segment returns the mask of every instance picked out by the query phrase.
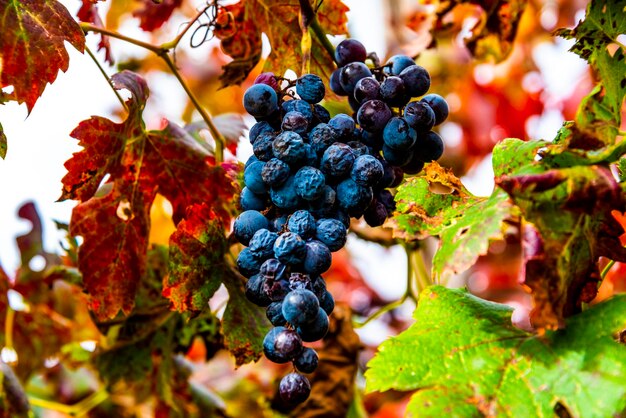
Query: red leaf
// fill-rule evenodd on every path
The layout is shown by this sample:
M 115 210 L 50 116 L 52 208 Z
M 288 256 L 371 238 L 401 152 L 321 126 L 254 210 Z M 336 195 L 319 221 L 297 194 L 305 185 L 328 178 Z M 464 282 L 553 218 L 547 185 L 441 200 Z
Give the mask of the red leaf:
M 150 208 L 157 192 L 170 200 L 174 209 L 173 220 L 179 224 L 190 205 L 204 203 L 211 207 L 211 217 L 223 222 L 229 221 L 234 206 L 232 201 L 238 190 L 236 181 L 237 171 L 227 165 L 216 166 L 211 155 L 181 128 L 166 121 L 165 129 L 155 131 L 145 131 L 142 115 L 149 91 L 144 79 L 131 72 L 124 71 L 111 77 L 116 89 L 128 89 L 132 96 L 127 102 L 129 114 L 125 121 L 118 124 L 102 117 L 94 117 L 79 124 L 72 134 L 84 148 L 65 163 L 68 173 L 63 179 L 62 199 L 72 198 L 84 202 L 74 209 L 70 226 L 70 234 L 83 236 L 84 242 L 79 251 L 79 269 L 83 273 L 86 287 L 91 295 L 91 305 L 100 319 L 116 315 L 121 308 L 126 314 L 133 306 L 137 286 L 146 267 L 146 254 L 150 229 L 149 218 Z M 107 173 L 111 178 L 107 186 L 114 189 L 108 194 L 94 197 Z
M 208 204 L 199 204 L 188 207 L 186 218 L 178 224 L 178 228 L 172 235 L 170 239 L 169 262 L 169 273 L 164 282 L 163 295 L 172 301 L 173 309 L 182 312 L 190 311 L 194 313 L 199 313 L 208 306 L 208 301 L 221 284 L 224 273 L 227 268 L 224 261 L 224 256 L 228 248 L 224 225 Z
M 77 13 L 77 17 L 83 22 L 91 23 L 100 28 L 104 28 L 103 22 L 98 12 L 98 8 L 95 1 L 91 0 L 83 0 L 81 7 Z M 105 60 L 112 65 L 115 63 L 111 53 L 111 49 L 109 37 L 103 34 L 100 34 L 100 41 L 98 44 L 98 51 L 104 50 L 105 54 Z
M 120 181 L 106 184 L 113 189 L 101 197 L 94 197 L 79 205 L 73 210 L 70 226 L 70 234 L 83 236 L 84 241 L 78 250 L 79 265 L 85 287 L 90 296 L 90 307 L 99 319 L 114 317 L 121 310 L 128 315 L 134 305 L 134 298 L 138 283 L 146 268 L 149 227 L 149 209 L 155 194 L 148 191 L 140 190 L 125 182 Z
M 140 22 L 140 27 L 145 31 L 154 31 L 163 25 L 170 17 L 175 9 L 181 5 L 182 0 L 164 0 L 157 3 L 152 0 L 140 0 L 144 7 L 133 12 L 133 16 L 139 18 Z
M 0 0 L 0 15 L 3 23 L 2 34 L 0 38 L 0 60 L 2 67 L 0 74 L 1 87 L 14 86 L 13 98 L 20 103 L 26 103 L 29 113 L 45 88 L 46 84 L 54 82 L 59 70 L 66 71 L 69 65 L 69 56 L 65 48 L 64 41 L 68 42 L 82 53 L 84 49 L 85 37 L 80 27 L 63 5 L 55 0 L 24 0 L 18 1 Z

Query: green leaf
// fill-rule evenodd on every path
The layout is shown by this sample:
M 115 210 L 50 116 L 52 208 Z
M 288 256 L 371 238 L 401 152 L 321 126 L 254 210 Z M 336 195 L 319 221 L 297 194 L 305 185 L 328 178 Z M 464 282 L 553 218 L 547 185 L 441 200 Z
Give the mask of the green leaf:
M 626 157 L 621 157 L 618 162 L 617 167 L 618 168 L 619 178 L 620 182 L 625 182 L 626 180 Z
M 400 237 L 407 240 L 422 239 L 428 236 L 438 236 L 440 240 L 438 249 L 433 260 L 433 273 L 444 281 L 470 267 L 480 255 L 486 254 L 490 241 L 503 238 L 502 223 L 510 215 L 513 208 L 506 193 L 496 189 L 490 198 L 472 196 L 463 186 L 450 170 L 442 169 L 437 163 L 426 165 L 424 177 L 415 177 L 407 180 L 398 190 L 396 195 L 397 209 L 393 219 L 387 224 L 394 227 L 394 237 Z
M 597 72 L 602 88 L 598 87 L 583 100 L 577 116 L 577 121 L 583 131 L 587 131 L 601 139 L 606 145 L 611 144 L 621 123 L 621 111 L 624 98 L 626 94 L 626 71 L 625 46 L 617 41 L 618 35 L 626 33 L 626 20 L 624 16 L 626 1 L 622 0 L 617 1 L 595 0 L 589 3 L 585 19 L 578 24 L 574 29 L 560 29 L 554 33 L 568 39 L 576 39 L 576 43 L 570 50 L 589 62 L 593 69 Z
M 416 323 L 403 333 L 384 342 L 365 373 L 367 391 L 416 390 L 407 408 L 407 415 L 424 417 L 467 416 L 554 417 L 554 408 L 565 408 L 571 416 L 592 417 L 614 416 L 622 412 L 626 406 L 626 347 L 615 340 L 615 335 L 626 327 L 626 295 L 620 295 L 569 319 L 566 330 L 549 331 L 543 336 L 533 335 L 513 327 L 510 318 L 512 309 L 507 306 L 482 300 L 462 290 L 435 286 L 422 291 L 414 316 Z
M 229 300 L 222 319 L 222 330 L 225 346 L 235 358 L 237 367 L 252 361 L 257 361 L 261 356 L 263 339 L 271 327 L 263 308 L 257 306 L 248 301 L 245 294 L 242 282 L 236 274 L 231 272 L 224 277 L 224 282 L 229 294 Z
M 519 174 L 528 174 L 546 170 L 537 161 L 537 154 L 543 148 L 550 144 L 546 141 L 525 141 L 515 138 L 508 138 L 496 144 L 493 150 L 492 162 L 495 176 L 496 178 L 502 175 Z

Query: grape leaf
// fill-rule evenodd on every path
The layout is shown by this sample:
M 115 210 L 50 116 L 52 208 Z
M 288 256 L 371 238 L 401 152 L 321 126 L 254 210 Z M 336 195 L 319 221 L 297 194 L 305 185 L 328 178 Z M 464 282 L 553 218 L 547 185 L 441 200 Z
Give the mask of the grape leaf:
M 13 85 L 12 98 L 20 103 L 26 103 L 29 114 L 46 85 L 55 81 L 59 70 L 66 71 L 69 65 L 69 56 L 65 48 L 64 41 L 68 42 L 80 52 L 84 52 L 85 38 L 80 27 L 63 5 L 55 0 L 0 0 L 0 18 L 3 23 L 3 29 L 0 38 L 0 60 L 2 67 L 0 74 L 1 89 Z
M 621 122 L 621 114 L 624 98 L 626 94 L 626 47 L 617 40 L 618 35 L 626 33 L 626 21 L 624 17 L 624 9 L 626 5 L 626 1 L 593 0 L 588 5 L 585 19 L 579 23 L 574 29 L 562 29 L 555 31 L 556 35 L 569 39 L 576 39 L 575 43 L 570 50 L 589 62 L 592 67 L 598 74 L 600 85 L 585 98 L 581 104 L 577 116 L 577 121 L 583 131 L 602 140 L 604 144 L 612 144 Z
M 224 87 L 241 83 L 260 60 L 262 47 L 261 34 L 265 33 L 269 39 L 272 50 L 264 66 L 264 71 L 270 71 L 282 77 L 288 68 L 299 74 L 301 69 L 301 44 L 302 33 L 298 21 L 300 8 L 298 0 L 243 0 L 237 3 L 223 7 L 217 21 L 229 22 L 216 29 L 215 35 L 220 39 L 223 51 L 235 59 L 224 67 L 224 72 L 220 77 Z M 317 12 L 319 22 L 325 33 L 336 35 L 347 34 L 346 13 L 349 9 L 339 0 L 327 0 L 322 3 Z M 320 75 L 327 80 L 334 69 L 334 63 L 317 39 L 313 39 L 310 72 Z
M 104 28 L 104 24 L 99 14 L 97 5 L 94 1 L 88 0 L 82 0 L 82 5 L 76 14 L 80 21 L 90 23 L 100 28 Z M 98 46 L 98 51 L 104 50 L 105 56 L 105 60 L 111 65 L 115 64 L 112 54 L 109 36 L 102 34 L 96 34 L 101 37 Z
M 229 292 L 229 300 L 222 319 L 222 332 L 225 346 L 235 358 L 237 367 L 252 361 L 257 361 L 261 356 L 263 351 L 262 346 L 263 339 L 271 327 L 263 309 L 249 302 L 245 296 L 242 280 L 239 275 L 230 270 L 224 275 L 223 282 Z
M 73 236 L 82 235 L 85 240 L 79 250 L 79 267 L 83 275 L 85 286 L 91 297 L 90 305 L 100 319 L 115 316 L 120 308 L 128 315 L 133 305 L 137 282 L 145 270 L 149 228 L 149 212 L 156 193 L 160 193 L 172 203 L 174 223 L 182 220 L 189 205 L 203 202 L 210 205 L 218 218 L 227 221 L 232 215 L 233 207 L 232 200 L 238 189 L 235 179 L 238 166 L 226 164 L 215 166 L 214 158 L 183 129 L 166 121 L 164 129 L 146 131 L 141 117 L 149 92 L 148 87 L 143 79 L 129 70 L 113 75 L 112 80 L 116 88 L 130 90 L 131 98 L 126 102 L 130 113 L 122 123 L 115 123 L 100 116 L 81 122 L 72 134 L 84 148 L 65 163 L 68 173 L 63 179 L 62 200 L 70 198 L 82 201 L 74 210 L 70 230 Z M 94 196 L 106 174 L 111 176 L 102 196 Z
M 597 285 L 600 278 L 597 265 L 598 258 L 603 255 L 618 261 L 626 259 L 626 251 L 622 246 L 619 239 L 622 229 L 611 214 L 612 210 L 626 211 L 624 186 L 617 183 L 605 165 L 590 165 L 560 168 L 551 168 L 546 161 L 536 157 L 538 151 L 545 149 L 543 141 L 524 142 L 516 139 L 508 139 L 494 148 L 494 170 L 496 174 L 496 185 L 506 191 L 520 210 L 525 220 L 524 235 L 524 282 L 532 291 L 534 306 L 531 315 L 532 324 L 539 328 L 554 328 L 563 326 L 565 318 L 579 312 L 584 302 L 589 302 L 597 294 Z
M 472 196 L 449 169 L 444 169 L 436 163 L 426 165 L 424 176 L 410 178 L 398 188 L 396 196 L 397 207 L 393 218 L 386 225 L 393 227 L 394 236 L 407 240 L 423 239 L 429 236 L 436 236 L 440 237 L 439 246 L 433 260 L 433 273 L 440 279 L 444 281 L 470 267 L 480 255 L 486 254 L 490 241 L 503 238 L 502 229 L 504 220 L 510 217 L 513 209 L 507 195 L 498 189 L 488 198 Z
M 142 8 L 134 11 L 132 15 L 140 20 L 140 27 L 145 31 L 154 31 L 163 25 L 170 17 L 175 9 L 179 7 L 182 3 L 182 0 L 165 0 L 157 2 L 150 0 L 141 0 Z
M 383 342 L 365 374 L 367 391 L 416 390 L 407 407 L 407 416 L 439 417 L 444 416 L 522 416 L 553 417 L 556 409 L 564 408 L 570 416 L 599 417 L 614 416 L 626 409 L 626 347 L 615 340 L 615 335 L 626 328 L 626 295 L 620 295 L 569 319 L 567 330 L 549 331 L 543 336 L 532 335 L 514 327 L 510 318 L 512 308 L 482 300 L 462 290 L 434 286 L 422 291 L 414 316 L 416 323 L 399 335 Z
M 491 58 L 497 62 L 503 61 L 511 53 L 520 20 L 528 2 L 519 0 L 498 0 L 486 3 L 478 0 L 446 0 L 439 2 L 437 13 L 437 20 L 433 29 L 434 34 L 448 26 L 444 21 L 447 14 L 456 7 L 463 4 L 472 4 L 481 9 L 481 17 L 471 29 L 471 36 L 464 39 L 465 44 L 473 55 L 480 60 Z
M 0 158 L 4 159 L 6 157 L 7 149 L 7 138 L 4 131 L 2 124 L 0 124 Z
M 229 267 L 225 265 L 224 256 L 228 249 L 224 226 L 209 206 L 204 204 L 189 206 L 186 218 L 178 224 L 178 228 L 170 238 L 169 273 L 164 282 L 163 295 L 170 300 L 174 309 L 180 312 L 189 311 L 193 314 L 198 314 L 208 307 L 208 302 L 220 285 L 225 271 Z

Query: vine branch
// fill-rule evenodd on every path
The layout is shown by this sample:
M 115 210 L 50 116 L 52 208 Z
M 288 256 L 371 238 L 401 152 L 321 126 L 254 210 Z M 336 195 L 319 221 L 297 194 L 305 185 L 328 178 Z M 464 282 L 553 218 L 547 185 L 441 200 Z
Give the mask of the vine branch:
M 112 83 L 110 78 L 104 69 L 91 50 L 85 45 L 85 50 L 87 53 L 89 55 L 104 77 L 116 96 L 118 100 L 126 111 L 128 112 L 127 106 L 125 102 L 117 90 Z
M 214 139 L 216 144 L 215 151 L 215 158 L 217 163 L 221 163 L 224 159 L 224 155 L 225 138 L 219 131 L 213 122 L 212 118 L 200 103 L 187 84 L 173 62 L 169 55 L 170 50 L 177 45 L 179 41 L 174 41 L 157 46 L 132 38 L 126 36 L 122 34 L 102 28 L 86 23 L 81 23 L 80 25 L 84 32 L 93 32 L 103 34 L 121 40 L 148 50 L 152 52 L 162 59 L 179 82 L 194 106 L 201 116 Z

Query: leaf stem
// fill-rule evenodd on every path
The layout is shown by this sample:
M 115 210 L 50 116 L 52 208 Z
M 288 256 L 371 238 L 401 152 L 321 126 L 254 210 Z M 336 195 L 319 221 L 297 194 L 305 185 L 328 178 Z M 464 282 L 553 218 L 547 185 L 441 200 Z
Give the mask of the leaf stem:
M 310 22 L 309 27 L 312 32 L 316 36 L 335 64 L 337 64 L 335 57 L 335 49 L 334 47 L 326 35 L 323 29 L 320 25 L 316 17 L 314 17 Z
M 406 300 L 410 296 L 406 292 L 400 299 L 385 305 L 369 316 L 362 322 L 356 322 L 353 324 L 354 328 L 360 328 L 365 326 L 372 321 L 383 315 L 383 314 L 401 306 Z
M 615 260 L 610 260 L 607 264 L 603 269 L 601 273 L 601 279 L 604 280 L 604 279 L 610 270 L 616 262 Z
M 202 106 L 183 78 L 171 59 L 168 54 L 162 54 L 161 57 L 179 82 L 187 94 L 190 100 L 194 105 L 202 117 L 215 141 L 216 148 L 215 149 L 215 157 L 218 164 L 224 161 L 224 151 L 225 139 L 216 127 L 207 111 Z
M 119 101 L 125 110 L 128 111 L 127 105 L 117 90 L 112 83 L 110 78 L 93 53 L 86 45 L 85 49 L 87 53 L 91 58 L 102 74 L 113 91 Z
M 98 27 L 87 23 L 80 23 L 81 29 L 85 32 L 91 32 L 100 33 L 130 43 L 148 50 L 158 55 L 160 55 L 168 50 L 157 46 L 123 35 L 117 32 L 111 31 L 107 29 Z

